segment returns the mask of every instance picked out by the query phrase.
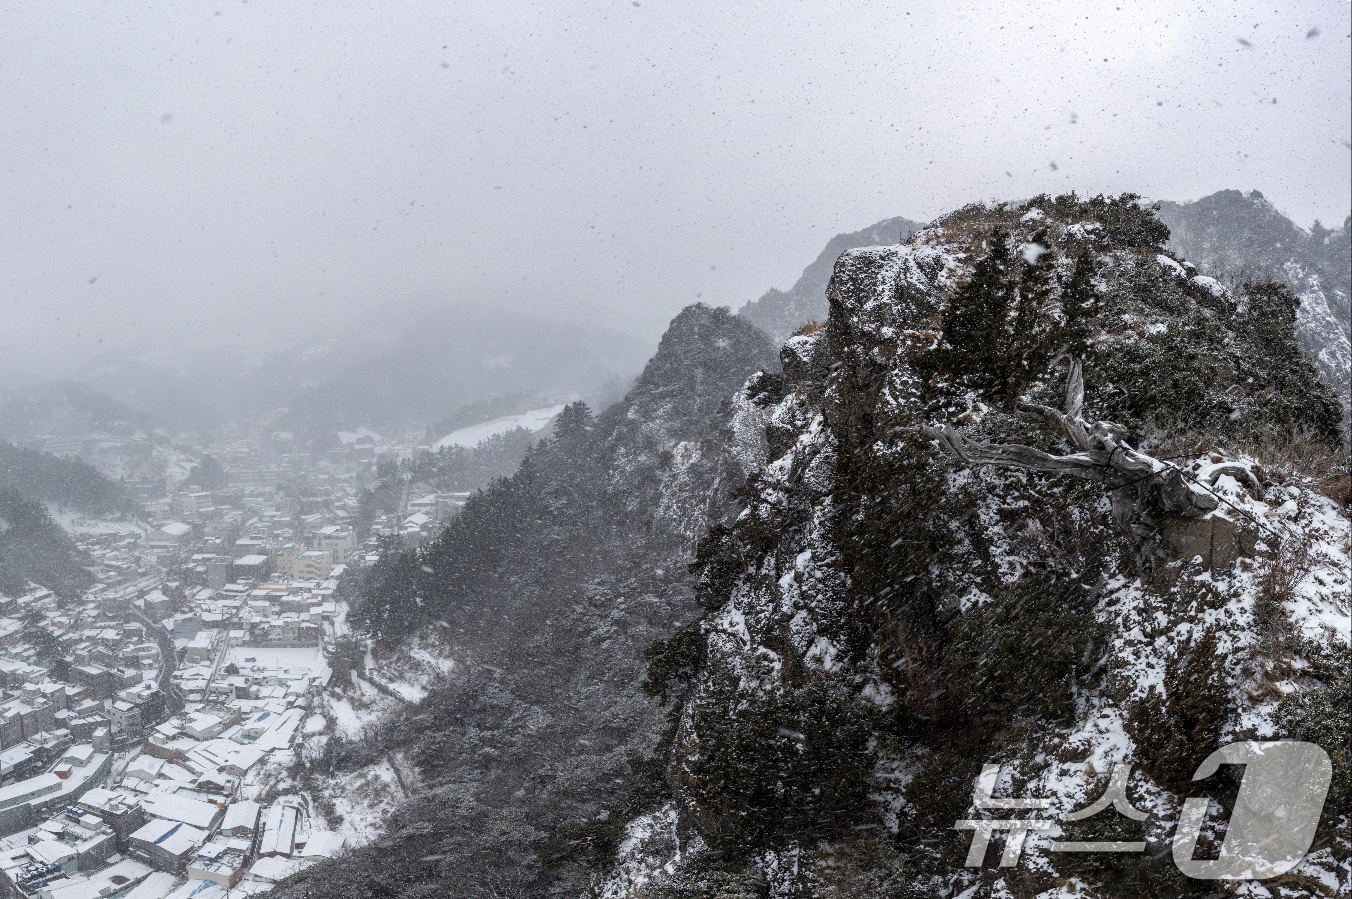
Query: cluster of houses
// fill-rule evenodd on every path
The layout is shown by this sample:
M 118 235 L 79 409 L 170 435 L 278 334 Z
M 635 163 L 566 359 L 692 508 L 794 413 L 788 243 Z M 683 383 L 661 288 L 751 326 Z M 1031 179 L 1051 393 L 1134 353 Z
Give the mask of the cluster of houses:
M 383 536 L 397 536 L 405 546 L 416 547 L 440 533 L 446 522 L 460 511 L 470 494 L 465 492 L 435 493 L 409 499 L 400 514 L 376 516 L 372 525 L 370 538 L 362 547 L 362 560 L 367 563 L 374 562 L 378 552 L 378 539 Z
M 154 484 L 131 484 L 143 502 L 137 528 L 97 522 L 70 530 L 93 561 L 94 586 L 76 600 L 35 586 L 20 596 L 0 596 L 0 895 L 33 899 L 219 899 L 263 892 L 302 866 L 344 851 L 345 839 L 308 814 L 308 798 L 286 792 L 286 773 L 306 739 L 328 728 L 316 707 L 330 676 L 325 645 L 343 629 L 342 585 L 350 567 L 373 563 L 381 537 L 396 536 L 409 546 L 431 539 L 464 504 L 467 493 L 408 497 L 398 515 L 377 516 L 357 539 L 360 481 L 355 469 L 334 477 L 335 466 L 380 458 L 371 436 L 360 434 L 318 470 L 297 455 L 266 464 L 244 445 L 214 449 L 230 469 L 229 488 L 207 490 L 191 487 L 157 495 Z
M 144 578 L 121 584 L 100 583 L 78 602 L 35 588 L 21 596 L 0 598 L 0 895 L 38 899 L 225 897 L 263 891 L 300 867 L 343 850 L 344 838 L 311 822 L 301 796 L 267 796 L 267 786 L 304 738 L 312 704 L 330 677 L 321 645 L 335 614 L 338 579 L 230 581 L 217 591 L 143 568 Z
M 187 560 L 192 573 L 201 584 L 217 589 L 234 580 L 259 580 L 273 575 L 298 580 L 326 580 L 334 568 L 344 563 L 355 547 L 353 528 L 348 525 L 324 525 L 302 540 L 290 539 L 290 534 L 274 538 L 262 529 L 232 541 L 224 553 L 220 541 L 205 537 L 191 524 L 178 520 L 170 520 L 157 525 L 144 536 L 145 549 L 161 564 L 175 566 Z
M 207 899 L 261 892 L 302 866 L 342 851 L 345 839 L 310 820 L 302 796 L 275 795 L 275 785 L 316 717 L 310 709 L 329 678 L 323 643 L 340 609 L 337 594 L 350 558 L 359 558 L 351 526 L 327 512 L 308 516 L 306 538 L 273 524 L 283 517 L 255 515 L 246 534 L 214 533 L 210 516 L 224 508 L 205 493 L 173 497 L 173 511 L 186 520 L 161 521 L 143 534 L 100 532 L 75 535 L 95 561 L 96 584 L 77 600 L 36 587 L 19 596 L 0 596 L 0 895 L 38 899 Z

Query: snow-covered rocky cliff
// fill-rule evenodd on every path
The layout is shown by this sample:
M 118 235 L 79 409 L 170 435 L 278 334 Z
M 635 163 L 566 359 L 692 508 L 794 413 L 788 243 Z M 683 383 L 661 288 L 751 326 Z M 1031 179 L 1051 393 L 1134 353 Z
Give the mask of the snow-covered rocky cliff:
M 1041 198 L 1020 206 L 970 207 L 940 220 L 904 244 L 846 251 L 835 264 L 826 326 L 790 339 L 782 351 L 784 374 L 749 381 L 767 416 L 767 463 L 745 492 L 746 508 L 731 525 L 713 528 L 698 552 L 700 619 L 654 651 L 648 686 L 671 703 L 664 798 L 629 820 L 626 839 L 596 893 L 609 899 L 795 896 L 906 897 L 1330 896 L 1347 887 L 1349 544 L 1347 472 L 1337 451 L 1337 404 L 1293 344 L 1294 299 L 1276 288 L 1234 292 L 1165 251 L 1158 222 L 1135 202 Z M 1187 796 L 1212 796 L 1226 809 L 1236 791 L 1235 768 L 1194 785 L 1193 771 L 1224 743 L 1279 738 L 1315 741 L 1334 758 L 1333 788 L 1309 856 L 1275 880 L 1222 883 L 1185 876 L 1170 844 Z M 941 449 L 940 432 L 972 457 L 1014 455 L 1062 473 L 970 463 Z M 970 365 L 987 344 L 1029 362 L 994 379 L 989 366 Z M 1066 351 L 1084 360 L 1084 407 L 1065 393 Z M 1082 820 L 1070 818 L 1122 779 L 1124 803 Z M 1200 497 L 1186 516 L 1167 509 L 1168 483 Z M 1201 824 L 1202 859 L 1220 838 L 1223 810 Z M 1103 455 L 1072 453 L 1076 426 L 1097 436 Z M 1018 841 L 991 818 L 1038 819 Z M 1146 475 L 1128 481 L 1116 467 L 1128 455 L 1146 460 Z M 1116 840 L 1127 849 L 1077 852 L 1066 844 Z M 986 854 L 972 848 L 983 826 L 995 834 Z M 1135 520 L 1114 514 L 1130 499 L 1146 512 Z M 1031 797 L 1022 813 L 998 797 Z
M 1291 221 L 1257 190 L 1246 194 L 1228 189 L 1188 203 L 1162 203 L 1158 214 L 1171 230 L 1170 245 L 1180 254 L 1236 288 L 1245 280 L 1261 278 L 1283 282 L 1302 300 L 1296 328 L 1302 348 L 1317 360 L 1322 377 L 1339 392 L 1346 416 L 1352 399 L 1352 216 L 1333 231 L 1318 224 L 1308 232 Z

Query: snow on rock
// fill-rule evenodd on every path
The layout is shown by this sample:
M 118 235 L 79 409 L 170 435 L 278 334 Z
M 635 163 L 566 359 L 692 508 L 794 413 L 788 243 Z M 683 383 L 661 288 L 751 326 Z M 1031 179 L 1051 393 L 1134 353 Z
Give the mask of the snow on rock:
M 1202 290 L 1217 298 L 1223 298 L 1227 296 L 1228 292 L 1225 288 L 1217 279 L 1207 276 L 1196 275 L 1188 279 L 1189 286 Z
M 626 825 L 624 838 L 616 852 L 616 863 L 598 890 L 599 899 L 623 899 L 634 894 L 660 873 L 671 873 L 682 856 L 676 829 L 677 815 L 674 806 L 668 805 L 656 812 L 640 816 Z M 691 851 L 687 846 L 686 856 Z
M 1174 273 L 1178 277 L 1183 278 L 1187 278 L 1187 272 L 1184 266 L 1169 256 L 1162 254 L 1158 254 L 1155 259 L 1160 265 Z

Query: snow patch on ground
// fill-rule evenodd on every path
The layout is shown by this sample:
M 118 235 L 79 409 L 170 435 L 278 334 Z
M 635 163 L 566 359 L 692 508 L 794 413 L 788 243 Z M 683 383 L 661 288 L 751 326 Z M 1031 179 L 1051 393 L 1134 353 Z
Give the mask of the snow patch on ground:
M 346 837 L 349 846 L 359 846 L 370 842 L 384 832 L 384 825 L 398 804 L 407 798 L 401 778 L 405 776 L 396 770 L 388 759 L 358 771 L 337 776 L 327 784 L 324 792 L 341 821 L 325 819 L 328 827 Z
M 323 674 L 328 672 L 329 667 L 322 651 L 318 646 L 314 647 L 285 648 L 249 646 L 230 646 L 226 662 L 235 664 L 243 670 L 251 667 L 270 668 L 303 668 L 315 673 Z
M 140 536 L 146 532 L 146 526 L 132 520 L 122 520 L 110 518 L 89 517 L 82 513 L 72 510 L 65 510 L 53 504 L 47 504 L 49 514 L 64 530 L 74 535 L 127 535 Z
M 394 706 L 395 700 L 380 692 L 369 683 L 358 679 L 360 685 L 357 695 L 340 695 L 332 692 L 325 696 L 323 708 L 329 718 L 333 721 L 335 734 L 348 739 L 359 739 L 368 727 L 376 725 Z
M 365 427 L 360 427 L 353 431 L 339 431 L 338 436 L 342 444 L 347 445 L 353 444 L 359 439 L 364 437 L 369 438 L 378 443 L 381 441 L 381 435 Z
M 564 405 L 557 405 L 499 418 L 458 429 L 443 437 L 436 442 L 434 449 L 441 449 L 453 446 L 472 448 L 488 438 L 520 428 L 530 431 L 539 431 L 564 409 Z

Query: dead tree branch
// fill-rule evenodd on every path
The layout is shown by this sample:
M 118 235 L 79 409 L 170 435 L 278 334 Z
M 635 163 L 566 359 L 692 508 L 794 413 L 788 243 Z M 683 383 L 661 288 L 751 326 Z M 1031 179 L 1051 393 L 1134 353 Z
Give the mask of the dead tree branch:
M 969 439 L 947 425 L 925 427 L 924 431 L 955 457 L 971 465 L 991 465 L 1077 477 L 1102 483 L 1111 493 L 1113 519 L 1127 533 L 1141 541 L 1154 537 L 1164 516 L 1200 518 L 1218 508 L 1218 498 L 1184 477 L 1179 469 L 1132 448 L 1125 440 L 1126 430 L 1115 422 L 1086 420 L 1082 417 L 1084 389 L 1081 363 L 1077 360 L 1071 362 L 1063 411 L 1032 403 L 1019 403 L 1019 411 L 1039 421 L 1068 442 L 1076 451 L 1065 455 L 1054 455 L 1022 444 L 997 444 Z

